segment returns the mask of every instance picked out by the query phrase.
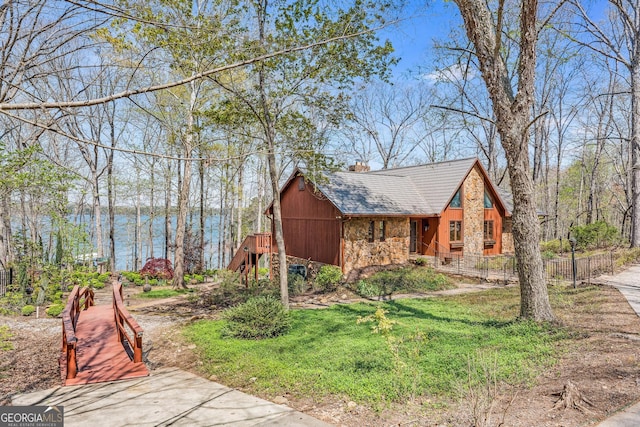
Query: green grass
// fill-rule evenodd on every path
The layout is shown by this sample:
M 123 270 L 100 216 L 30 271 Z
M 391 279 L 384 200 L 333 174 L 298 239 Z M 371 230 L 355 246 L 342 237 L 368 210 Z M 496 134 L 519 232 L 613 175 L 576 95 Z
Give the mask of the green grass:
M 0 351 L 5 351 L 12 350 L 13 346 L 10 340 L 12 336 L 12 334 L 8 326 L 2 325 L 4 326 L 0 326 Z
M 435 299 L 403 299 L 383 304 L 389 319 L 396 322 L 389 338 L 371 332 L 372 323 L 357 323 L 358 318 L 372 315 L 376 309 L 376 304 L 337 305 L 324 310 L 296 310 L 292 312 L 292 327 L 289 335 L 257 341 L 221 338 L 222 321 L 202 321 L 186 327 L 184 333 L 198 348 L 207 374 L 214 374 L 225 384 L 235 387 L 247 386 L 257 393 L 274 394 L 286 392 L 302 396 L 345 395 L 356 401 L 375 404 L 387 401 L 400 401 L 418 395 L 452 396 L 469 377 L 469 361 L 488 356 L 497 358 L 497 378 L 514 383 L 527 383 L 555 362 L 556 342 L 567 335 L 561 330 L 529 322 L 512 322 L 517 315 L 518 301 L 517 288 Z
M 145 298 L 167 298 L 195 291 L 192 289 L 155 289 L 157 290 L 152 290 L 148 292 L 144 292 L 137 295 L 138 297 Z

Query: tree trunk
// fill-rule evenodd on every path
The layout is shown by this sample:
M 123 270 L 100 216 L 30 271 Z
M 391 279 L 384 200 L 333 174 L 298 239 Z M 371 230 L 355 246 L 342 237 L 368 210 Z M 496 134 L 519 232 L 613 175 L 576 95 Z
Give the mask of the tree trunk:
M 523 0 L 520 12 L 520 52 L 518 64 L 518 92 L 514 95 L 505 61 L 501 56 L 502 19 L 504 10 L 500 9 L 494 14 L 483 0 L 454 0 L 461 12 L 469 40 L 473 43 L 482 74 L 491 100 L 497 127 L 507 160 L 507 166 L 511 182 L 514 206 L 513 217 L 513 234 L 521 292 L 520 318 L 546 321 L 554 319 L 549 301 L 539 246 L 540 227 L 537 212 L 528 149 L 530 119 L 533 105 L 535 68 L 536 68 L 537 22 L 538 0 Z M 493 25 L 496 15 L 498 28 Z
M 633 64 L 631 70 L 631 108 L 632 112 L 631 117 L 631 161 L 632 167 L 629 173 L 631 174 L 631 187 L 632 199 L 631 204 L 632 208 L 631 219 L 631 235 L 630 239 L 631 247 L 640 247 L 640 52 L 635 52 Z M 636 39 L 635 44 L 636 49 L 640 49 L 640 41 Z
M 185 256 L 184 251 L 185 241 L 186 223 L 188 212 L 188 206 L 191 183 L 191 179 L 192 161 L 187 159 L 191 158 L 193 149 L 194 125 L 194 116 L 196 97 L 196 91 L 193 83 L 190 84 L 190 103 L 189 112 L 187 120 L 187 129 L 183 144 L 183 154 L 185 158 L 181 184 L 178 199 L 178 206 L 175 245 L 174 273 L 173 282 L 173 288 L 187 288 L 184 279 L 184 266 Z

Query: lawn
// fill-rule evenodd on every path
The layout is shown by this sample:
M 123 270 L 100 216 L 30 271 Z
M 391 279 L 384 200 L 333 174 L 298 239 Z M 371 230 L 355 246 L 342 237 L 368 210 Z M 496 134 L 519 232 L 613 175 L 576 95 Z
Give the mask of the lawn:
M 184 332 L 187 338 L 196 344 L 206 373 L 217 376 L 221 382 L 233 387 L 246 387 L 256 393 L 320 397 L 328 394 L 342 396 L 363 403 L 376 404 L 388 401 L 400 401 L 420 395 L 451 396 L 470 380 L 479 381 L 487 367 L 497 379 L 517 384 L 529 383 L 543 370 L 556 362 L 557 342 L 567 337 L 566 331 L 549 325 L 513 321 L 518 313 L 519 298 L 517 289 L 509 288 L 475 294 L 429 299 L 405 299 L 379 304 L 363 304 L 338 305 L 319 310 L 292 310 L 292 329 L 286 336 L 255 341 L 221 338 L 222 321 L 201 321 L 188 326 Z M 358 319 L 373 315 L 378 307 L 386 310 L 387 319 L 396 322 L 388 335 L 371 333 L 375 322 L 358 323 Z
M 136 297 L 145 298 L 168 298 L 187 293 L 195 292 L 193 289 L 156 289 L 148 292 L 143 292 L 136 295 Z

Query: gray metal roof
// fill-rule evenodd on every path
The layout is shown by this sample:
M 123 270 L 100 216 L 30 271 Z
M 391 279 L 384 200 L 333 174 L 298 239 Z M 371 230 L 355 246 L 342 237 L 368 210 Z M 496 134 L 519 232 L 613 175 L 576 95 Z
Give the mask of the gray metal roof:
M 470 158 L 423 165 L 367 172 L 336 172 L 328 175 L 326 182 L 316 184 L 317 188 L 345 215 L 436 215 L 442 212 L 477 160 L 476 158 Z
M 317 188 L 345 215 L 430 215 L 439 213 L 433 210 L 410 178 L 399 176 L 352 172 L 336 172 L 328 176 L 328 182 L 316 184 Z
M 461 184 L 477 160 L 477 158 L 468 158 L 466 159 L 454 160 L 415 166 L 369 172 L 368 174 L 373 175 L 399 176 L 408 178 L 414 183 L 415 187 L 435 213 L 440 213 L 445 209 L 449 201 Z

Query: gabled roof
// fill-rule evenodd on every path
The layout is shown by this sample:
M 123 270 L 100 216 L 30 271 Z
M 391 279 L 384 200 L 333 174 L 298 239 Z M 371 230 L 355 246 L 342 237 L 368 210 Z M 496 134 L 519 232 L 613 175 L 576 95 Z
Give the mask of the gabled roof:
M 326 182 L 313 183 L 316 187 L 343 215 L 352 216 L 430 216 L 440 214 L 446 207 L 473 167 L 478 164 L 487 183 L 491 186 L 500 203 L 505 206 L 504 202 L 491 182 L 477 157 L 415 166 L 367 172 L 337 172 L 326 175 Z M 283 188 L 289 186 L 295 176 L 304 173 L 296 169 Z
M 374 175 L 392 175 L 405 177 L 410 179 L 415 185 L 420 194 L 424 197 L 427 204 L 433 209 L 435 213 L 440 213 L 448 206 L 449 202 L 468 174 L 477 161 L 477 157 L 457 160 L 447 161 L 422 165 L 377 171 L 368 173 Z

